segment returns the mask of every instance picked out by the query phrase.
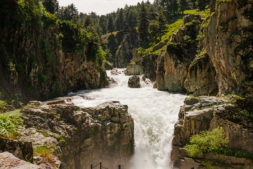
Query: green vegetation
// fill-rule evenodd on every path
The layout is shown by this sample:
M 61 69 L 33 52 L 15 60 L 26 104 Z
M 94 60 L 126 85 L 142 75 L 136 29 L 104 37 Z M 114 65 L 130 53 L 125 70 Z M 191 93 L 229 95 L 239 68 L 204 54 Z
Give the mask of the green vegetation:
M 205 153 L 212 152 L 221 152 L 227 145 L 229 140 L 225 139 L 224 132 L 223 128 L 217 128 L 210 131 L 205 131 L 199 134 L 195 135 L 190 138 L 190 142 L 185 147 L 186 150 L 191 157 L 202 157 Z
M 38 146 L 34 148 L 34 156 L 41 156 L 45 162 L 49 164 L 54 167 L 56 167 L 55 161 L 54 159 L 53 150 L 49 148 L 47 147 L 49 146 Z
M 66 7 L 59 7 L 57 0 L 10 0 L 0 2 L 0 15 L 6 17 L 0 27 L 1 32 L 0 47 L 0 62 L 1 72 L 0 81 L 9 85 L 3 86 L 13 93 L 17 87 L 22 96 L 22 100 L 25 96 L 30 97 L 43 99 L 51 97 L 55 97 L 66 93 L 69 87 L 66 81 L 63 77 L 64 72 L 62 69 L 66 58 L 73 57 L 73 60 L 80 60 L 80 64 L 86 61 L 90 61 L 101 70 L 102 64 L 105 60 L 105 53 L 102 49 L 98 35 L 92 27 L 86 29 L 79 20 L 79 14 L 74 5 L 72 4 Z M 3 92 L 4 98 L 11 94 Z M 100 76 L 106 76 L 104 74 Z M 7 91 L 5 88 L 3 91 Z
M 0 136 L 12 139 L 18 137 L 18 128 L 23 125 L 23 121 L 20 116 L 21 114 L 17 112 L 15 113 L 10 113 L 0 114 Z

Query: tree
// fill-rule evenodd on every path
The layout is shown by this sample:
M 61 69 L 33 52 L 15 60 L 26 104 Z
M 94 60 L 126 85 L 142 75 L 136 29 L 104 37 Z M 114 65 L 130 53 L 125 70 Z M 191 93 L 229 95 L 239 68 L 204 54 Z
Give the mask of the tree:
M 172 12 L 174 16 L 178 11 L 178 5 L 177 0 L 171 0 L 172 6 L 171 4 L 172 8 Z
M 119 13 L 118 17 L 116 19 L 116 28 L 119 32 L 120 31 L 124 29 L 124 21 L 125 23 L 123 13 L 123 9 L 120 9 L 118 13 Z
M 78 18 L 79 14 L 78 16 L 78 11 L 76 7 L 75 8 L 74 4 L 70 4 L 72 5 L 69 5 L 65 7 L 61 7 L 58 12 L 57 14 L 59 19 L 63 20 L 67 20 L 75 22 L 77 22 Z
M 209 1 L 205 0 L 197 0 L 197 5 L 199 10 L 204 10 L 206 5 L 207 5 L 207 2 Z
M 160 41 L 162 36 L 164 33 L 165 33 L 167 28 L 166 24 L 166 22 L 167 24 L 166 19 L 163 13 L 161 12 L 160 12 L 158 17 L 160 18 L 158 18 L 159 26 L 158 33 Z
M 139 27 L 138 27 L 140 39 L 141 39 L 141 43 L 144 44 L 147 42 L 148 38 L 148 30 L 149 22 L 147 14 L 147 10 L 146 9 L 145 4 L 146 3 L 142 2 L 140 8 L 141 6 L 139 17 Z
M 194 10 L 196 7 L 196 0 L 191 0 Z
M 126 14 L 126 26 L 128 30 L 132 30 L 136 28 L 134 27 L 136 27 L 138 23 L 137 18 L 137 13 L 133 10 L 128 10 Z
M 110 14 L 107 26 L 107 30 L 110 32 L 113 32 L 114 30 L 114 25 L 112 16 Z
M 180 10 L 182 13 L 182 15 L 187 7 L 187 3 L 186 0 L 180 0 Z
M 51 13 L 53 14 L 56 13 L 57 9 L 58 11 L 59 5 L 57 0 L 42 0 L 42 3 L 46 10 Z

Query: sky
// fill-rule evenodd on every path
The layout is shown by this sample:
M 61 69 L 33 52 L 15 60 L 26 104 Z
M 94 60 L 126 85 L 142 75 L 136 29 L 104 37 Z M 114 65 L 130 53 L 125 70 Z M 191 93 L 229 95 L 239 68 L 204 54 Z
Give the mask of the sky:
M 62 6 L 66 6 L 72 3 L 77 7 L 79 12 L 86 13 L 95 12 L 99 15 L 103 15 L 115 11 L 119 8 L 124 8 L 125 5 L 135 5 L 139 2 L 144 1 L 142 0 L 58 0 L 61 7 Z M 150 0 L 148 1 L 152 3 L 155 0 Z

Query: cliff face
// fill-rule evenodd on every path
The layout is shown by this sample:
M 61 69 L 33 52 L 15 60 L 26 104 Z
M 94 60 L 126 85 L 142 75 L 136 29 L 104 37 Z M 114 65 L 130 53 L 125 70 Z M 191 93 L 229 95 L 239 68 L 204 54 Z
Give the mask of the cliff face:
M 32 148 L 33 152 L 27 151 L 25 155 L 33 154 L 34 163 L 38 165 L 42 168 L 62 168 L 85 169 L 89 169 L 92 164 L 94 166 L 101 161 L 104 167 L 115 168 L 119 165 L 125 168 L 129 161 L 134 149 L 134 128 L 133 119 L 129 116 L 127 111 L 128 107 L 117 102 L 105 103 L 93 108 L 80 108 L 71 104 L 69 101 L 59 100 L 48 102 L 32 102 L 21 110 L 24 121 L 24 127 L 19 128 L 19 141 L 26 143 L 33 146 Z M 14 145 L 11 149 L 11 147 L 4 149 L 6 152 L 16 147 L 16 152 L 21 151 Z M 17 157 L 21 158 L 24 156 L 19 156 Z
M 241 99 L 237 100 L 234 96 L 221 98 L 200 96 L 202 97 L 198 97 L 187 98 L 179 113 L 179 119 L 175 127 L 175 135 L 173 142 L 172 159 L 176 168 L 184 169 L 189 168 L 207 168 L 208 162 L 212 167 L 219 168 L 243 168 L 252 169 L 252 158 L 253 150 L 251 146 L 249 146 L 253 140 L 252 121 L 252 117 L 249 117 L 245 112 L 246 110 L 252 113 L 252 101 Z M 226 151 L 210 152 L 206 152 L 200 156 L 191 156 L 186 150 L 184 146 L 189 143 L 190 137 L 194 135 L 199 134 L 203 131 L 216 129 L 221 126 L 224 130 L 224 136 L 228 141 Z
M 166 51 L 162 51 L 157 61 L 156 81 L 159 90 L 166 90 L 174 92 L 185 92 L 184 82 L 186 78 L 189 65 L 194 58 L 196 54 L 196 50 L 197 46 L 196 38 L 200 29 L 201 19 L 199 15 L 189 15 L 184 18 L 184 23 L 182 28 L 177 31 L 177 33 L 172 36 L 170 41 L 171 43 L 167 47 Z
M 106 85 L 106 75 L 101 65 L 103 60 L 102 52 L 98 40 L 93 33 L 87 32 L 80 27 L 68 21 L 61 21 L 56 19 L 56 16 L 49 13 L 41 6 L 39 0 L 23 1 L 10 0 L 12 1 L 1 1 L 0 38 L 0 84 L 0 90 L 5 96 L 16 95 L 12 93 L 19 93 L 30 98 L 45 99 L 65 94 L 69 91 L 81 89 L 94 88 L 102 87 Z
M 227 94 L 233 92 L 240 94 L 252 93 L 252 79 L 253 75 L 252 73 L 253 69 L 252 64 L 253 63 L 252 56 L 252 46 L 253 42 L 252 35 L 252 26 L 253 22 L 252 17 L 252 2 L 245 0 L 233 0 L 229 1 L 217 1 L 216 6 L 216 10 L 212 15 L 208 26 L 205 32 L 206 37 L 204 41 L 204 45 L 215 69 L 217 74 L 216 78 L 219 88 L 219 94 Z

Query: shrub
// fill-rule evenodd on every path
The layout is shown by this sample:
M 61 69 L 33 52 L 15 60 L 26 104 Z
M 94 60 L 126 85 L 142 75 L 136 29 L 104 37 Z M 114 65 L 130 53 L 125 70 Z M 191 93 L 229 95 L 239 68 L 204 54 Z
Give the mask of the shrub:
M 228 141 L 229 140 L 225 139 L 224 132 L 223 128 L 219 127 L 215 129 L 214 129 L 211 131 L 205 131 L 199 134 L 195 135 L 190 138 L 190 143 L 185 146 L 186 150 L 190 156 L 195 157 L 199 157 L 203 156 L 203 154 L 210 152 L 219 152 L 228 145 Z
M 0 136 L 10 138 L 16 138 L 18 135 L 18 131 L 17 131 L 19 127 L 23 125 L 23 121 L 20 116 L 20 113 L 6 113 L 4 114 L 0 114 Z

